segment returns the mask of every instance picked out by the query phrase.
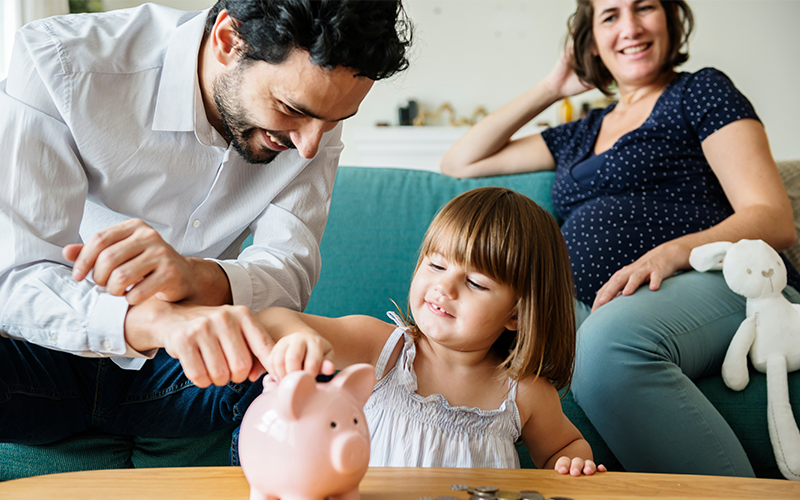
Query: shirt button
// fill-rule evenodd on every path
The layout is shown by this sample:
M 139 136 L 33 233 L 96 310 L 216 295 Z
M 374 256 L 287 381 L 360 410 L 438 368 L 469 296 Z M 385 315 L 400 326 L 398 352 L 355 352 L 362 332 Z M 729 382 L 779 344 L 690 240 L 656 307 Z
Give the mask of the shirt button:
M 199 219 L 195 219 L 192 223 L 192 226 L 196 228 L 200 226 L 200 222 Z
M 53 333 L 51 333 L 49 337 L 50 341 L 54 343 L 56 342 L 58 338 L 57 334 Z
M 104 340 L 102 346 L 103 344 L 104 349 L 108 350 L 109 352 L 112 348 L 112 347 L 111 343 L 107 340 Z

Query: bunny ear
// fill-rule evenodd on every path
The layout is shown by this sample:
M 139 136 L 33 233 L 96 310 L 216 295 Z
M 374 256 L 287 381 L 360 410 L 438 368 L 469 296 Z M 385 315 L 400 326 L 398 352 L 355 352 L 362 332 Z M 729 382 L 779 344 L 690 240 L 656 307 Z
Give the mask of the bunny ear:
M 732 245 L 732 242 L 723 241 L 719 241 L 695 247 L 691 252 L 689 260 L 691 266 L 696 270 L 702 272 L 710 270 L 718 270 L 722 269 L 722 262 L 726 254 Z

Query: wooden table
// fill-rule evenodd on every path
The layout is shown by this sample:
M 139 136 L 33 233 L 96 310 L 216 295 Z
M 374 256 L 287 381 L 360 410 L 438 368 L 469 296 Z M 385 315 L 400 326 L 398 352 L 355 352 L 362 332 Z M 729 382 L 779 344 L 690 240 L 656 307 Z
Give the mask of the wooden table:
M 575 500 L 619 500 L 639 498 L 674 499 L 793 499 L 800 499 L 800 483 L 785 480 L 732 478 L 705 476 L 647 474 L 611 472 L 576 478 L 560 475 L 553 471 L 528 470 L 406 468 L 371 468 L 360 485 L 362 500 L 414 500 L 423 497 L 451 496 L 466 500 L 469 496 L 466 492 L 452 491 L 449 486 L 456 484 L 496 486 L 503 490 L 538 490 L 546 499 L 555 496 L 569 497 Z M 125 500 L 129 499 L 176 500 L 186 498 L 196 500 L 249 500 L 249 487 L 239 467 L 200 467 L 194 468 L 130 469 L 74 472 L 21 479 L 0 483 L 0 500 L 71 500 Z

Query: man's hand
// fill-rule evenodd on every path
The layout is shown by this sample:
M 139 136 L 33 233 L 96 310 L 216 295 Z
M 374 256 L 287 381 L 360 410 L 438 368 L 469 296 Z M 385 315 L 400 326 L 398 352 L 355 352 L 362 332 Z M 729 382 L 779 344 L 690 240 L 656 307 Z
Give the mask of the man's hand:
M 77 244 L 67 245 L 62 252 L 65 258 L 74 262 L 73 276 L 76 281 L 82 281 L 91 270 L 94 282 L 103 287 L 112 295 L 123 296 L 133 305 L 140 304 L 154 296 L 162 300 L 172 302 L 187 300 L 207 305 L 219 305 L 231 302 L 229 285 L 224 271 L 214 262 L 182 256 L 166 243 L 154 229 L 138 219 L 130 219 L 100 231 L 89 239 L 84 245 Z
M 154 298 L 144 303 L 130 308 L 125 321 L 125 337 L 130 346 L 141 352 L 163 347 L 170 356 L 179 360 L 188 379 L 201 388 L 213 384 L 221 387 L 230 381 L 239 383 L 247 379 L 254 381 L 264 373 L 274 343 L 248 308 L 241 306 L 225 306 L 209 307 L 186 303 L 169 303 Z

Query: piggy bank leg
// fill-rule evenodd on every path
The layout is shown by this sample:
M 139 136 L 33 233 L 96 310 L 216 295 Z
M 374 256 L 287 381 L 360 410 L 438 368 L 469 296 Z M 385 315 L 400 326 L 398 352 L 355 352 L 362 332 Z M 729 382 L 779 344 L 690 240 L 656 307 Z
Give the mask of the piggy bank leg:
M 329 497 L 329 500 L 360 500 L 360 494 L 358 488 L 343 493 L 338 495 L 333 495 Z
M 279 497 L 273 496 L 262 492 L 251 486 L 250 491 L 250 495 L 249 500 L 280 500 Z

